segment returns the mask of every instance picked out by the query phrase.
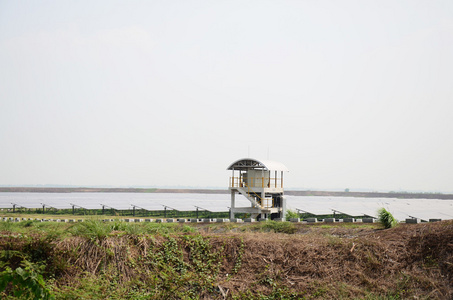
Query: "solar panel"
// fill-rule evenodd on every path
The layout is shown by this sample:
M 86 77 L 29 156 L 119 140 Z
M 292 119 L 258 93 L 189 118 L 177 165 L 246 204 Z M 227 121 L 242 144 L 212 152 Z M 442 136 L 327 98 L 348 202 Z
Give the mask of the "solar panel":
M 42 208 L 42 204 L 60 209 L 70 208 L 74 205 L 88 209 L 102 209 L 101 203 L 108 208 L 123 210 L 132 209 L 132 206 L 152 211 L 163 210 L 164 206 L 181 211 L 195 211 L 196 207 L 213 212 L 227 212 L 231 204 L 229 194 L 162 193 L 0 193 L 0 207 L 7 208 L 12 208 L 12 203 L 27 208 Z M 379 208 L 383 207 L 390 211 L 399 221 L 414 217 L 426 220 L 432 218 L 453 219 L 453 200 L 427 199 L 370 198 L 360 197 L 335 197 L 313 196 L 296 196 L 286 195 L 288 209 L 298 209 L 318 215 L 332 214 L 333 210 L 355 216 L 367 215 L 376 216 Z M 249 207 L 250 203 L 244 196 L 236 194 L 236 207 Z

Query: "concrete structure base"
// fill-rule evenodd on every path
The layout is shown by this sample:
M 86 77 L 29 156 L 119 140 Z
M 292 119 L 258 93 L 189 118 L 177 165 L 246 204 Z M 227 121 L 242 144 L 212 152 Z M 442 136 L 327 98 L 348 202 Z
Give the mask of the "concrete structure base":
M 408 218 L 407 220 L 406 218 L 406 223 L 409 224 L 417 224 L 421 222 L 421 220 L 417 218 Z
M 362 221 L 364 223 L 375 223 L 376 221 L 376 219 L 372 218 L 363 218 Z
M 243 223 L 244 221 L 244 220 L 236 218 L 234 218 L 229 220 L 232 222 L 237 223 Z
M 217 223 L 221 223 L 230 222 L 230 220 L 228 219 L 217 219 L 216 221 Z

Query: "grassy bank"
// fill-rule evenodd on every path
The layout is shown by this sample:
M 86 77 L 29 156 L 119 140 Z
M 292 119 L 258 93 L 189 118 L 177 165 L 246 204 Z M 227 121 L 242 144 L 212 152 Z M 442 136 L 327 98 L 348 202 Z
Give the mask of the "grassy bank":
M 450 299 L 453 295 L 453 221 L 446 221 L 430 224 L 402 225 L 386 230 L 375 224 L 321 224 L 311 225 L 270 222 L 251 224 L 185 224 L 104 222 L 94 219 L 82 223 L 0 222 L 0 269 L 3 277 L 15 275 L 18 267 L 35 276 L 35 286 L 40 286 L 45 293 L 58 299 L 339 299 L 404 299 L 416 297 L 420 299 Z M 0 296 L 5 299 L 13 299 L 14 289 L 26 295 L 29 283 L 14 284 L 8 283 Z

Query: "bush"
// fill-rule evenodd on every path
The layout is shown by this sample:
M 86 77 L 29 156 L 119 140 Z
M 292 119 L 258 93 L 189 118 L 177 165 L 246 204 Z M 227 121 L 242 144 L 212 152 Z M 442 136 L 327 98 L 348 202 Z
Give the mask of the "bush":
M 23 267 L 19 267 L 14 270 L 7 266 L 3 272 L 0 272 L 0 294 L 13 296 L 18 298 L 35 299 L 54 299 L 54 297 L 46 286 L 43 276 L 40 273 L 44 271 L 44 266 L 40 266 L 38 267 L 24 259 L 22 262 Z
M 382 208 L 378 210 L 378 220 L 387 230 L 387 228 L 391 228 L 396 226 L 398 221 L 394 218 L 392 214 L 384 208 Z
M 276 233 L 280 233 L 293 234 L 297 231 L 297 229 L 294 224 L 293 224 L 289 222 L 284 222 L 266 221 L 268 222 L 264 222 L 264 224 L 260 224 L 264 230 L 268 231 L 272 231 Z
M 288 220 L 292 218 L 298 218 L 300 217 L 298 213 L 296 211 L 292 210 L 287 210 L 285 216 L 286 219 Z

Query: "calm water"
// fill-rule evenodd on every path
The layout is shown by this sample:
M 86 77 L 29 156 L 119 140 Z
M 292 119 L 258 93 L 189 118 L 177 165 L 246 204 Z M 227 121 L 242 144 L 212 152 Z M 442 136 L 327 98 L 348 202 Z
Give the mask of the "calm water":
M 131 209 L 132 205 L 150 210 L 163 210 L 164 206 L 183 211 L 195 210 L 199 207 L 213 212 L 228 211 L 230 204 L 230 194 L 196 194 L 174 193 L 0 193 L 0 208 L 12 208 L 12 203 L 29 208 L 40 208 L 43 204 L 57 208 L 71 208 L 73 204 L 89 209 L 100 209 L 104 205 L 118 209 Z M 383 206 L 390 211 L 398 220 L 403 220 L 411 216 L 423 219 L 437 218 L 444 219 L 453 219 L 453 200 L 423 199 L 370 198 L 347 197 L 286 196 L 288 208 L 301 210 L 316 214 L 331 214 L 333 210 L 353 215 L 365 215 L 376 216 L 376 211 Z M 236 206 L 249 206 L 250 202 L 241 196 L 236 196 Z

